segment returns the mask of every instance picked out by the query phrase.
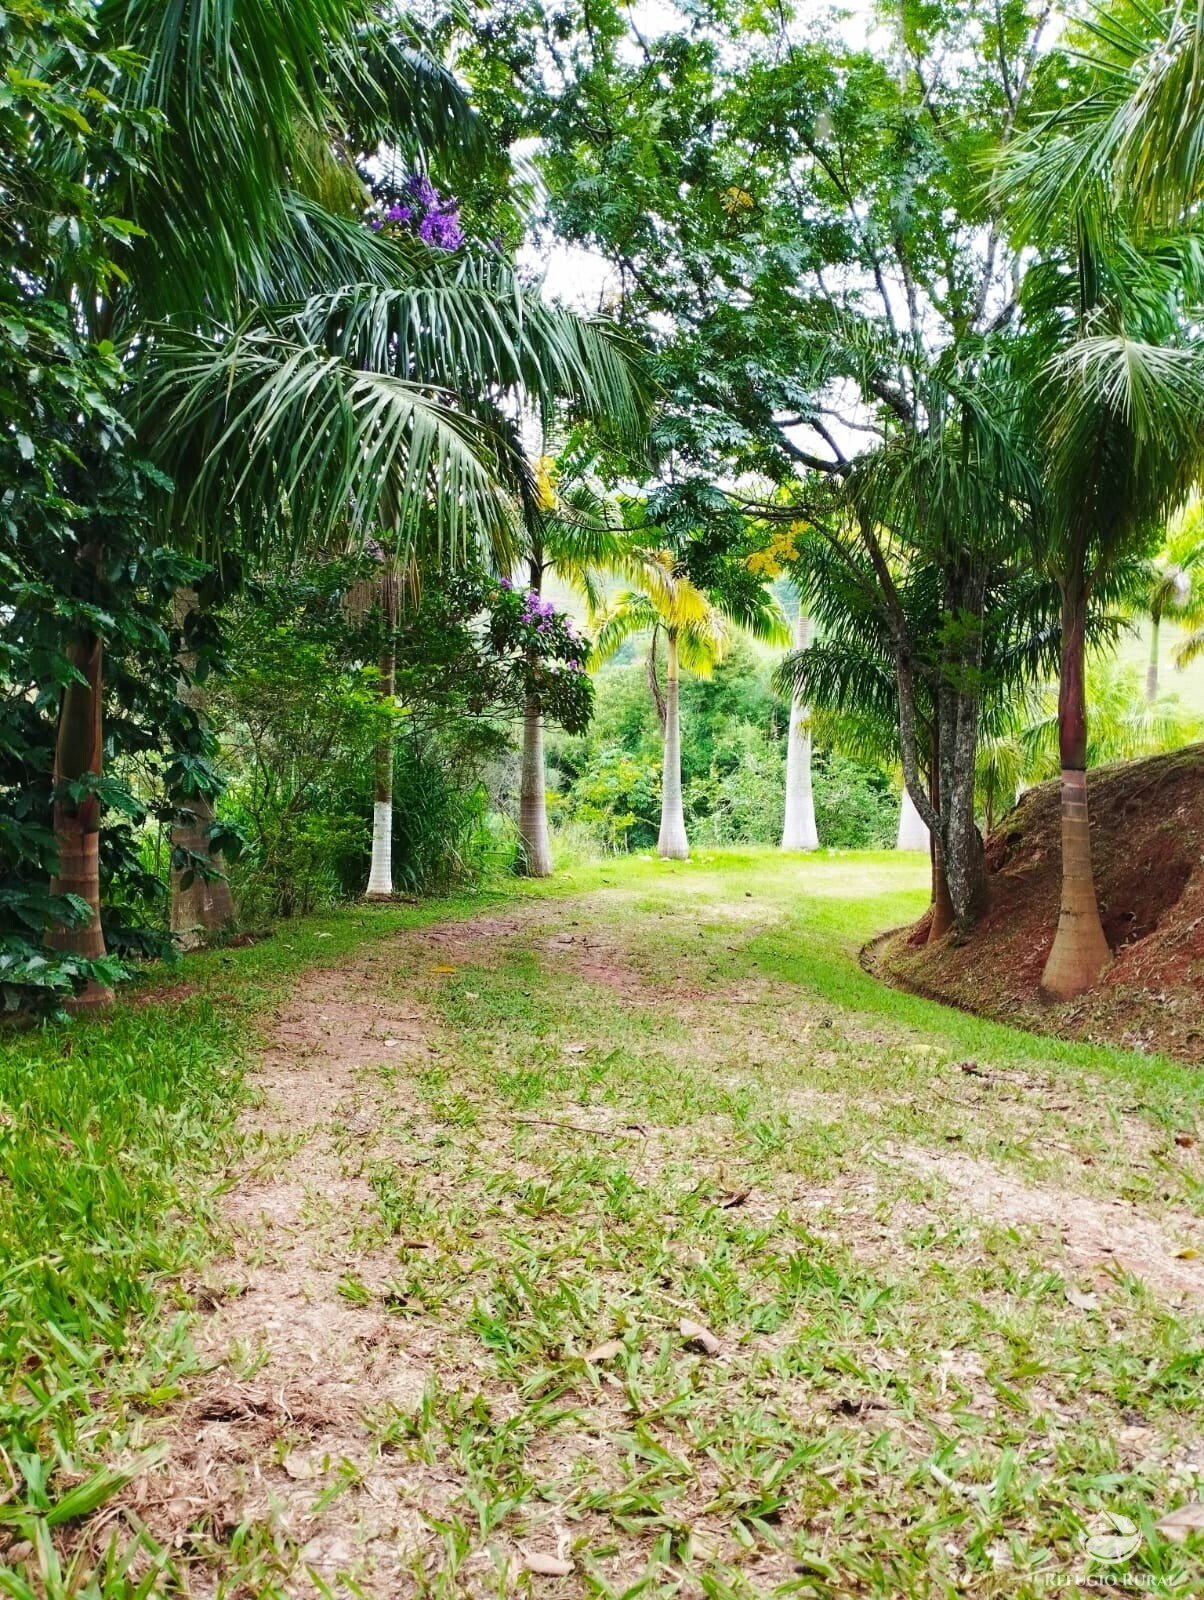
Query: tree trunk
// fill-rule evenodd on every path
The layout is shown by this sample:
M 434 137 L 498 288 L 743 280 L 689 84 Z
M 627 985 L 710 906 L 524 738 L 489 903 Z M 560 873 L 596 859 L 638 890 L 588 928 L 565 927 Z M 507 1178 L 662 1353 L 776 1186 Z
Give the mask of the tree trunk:
M 524 712 L 519 819 L 519 828 L 524 854 L 524 872 L 531 877 L 548 877 L 553 873 L 548 832 L 542 714 L 534 694 L 528 694 Z
M 905 784 L 902 791 L 900 816 L 896 848 L 900 851 L 929 852 L 931 835 L 926 824 L 916 808 Z
M 667 636 L 667 677 L 665 701 L 666 708 L 663 757 L 662 808 L 658 853 L 662 859 L 688 860 L 689 852 L 684 820 L 681 773 L 679 690 L 677 644 L 676 631 L 669 630 Z
M 171 831 L 172 847 L 209 857 L 212 868 L 224 875 L 207 880 L 195 873 L 186 888 L 183 883 L 185 871 L 173 869 L 171 875 L 170 929 L 183 949 L 195 949 L 207 942 L 210 935 L 233 928 L 237 920 L 235 904 L 220 854 L 210 852 L 210 831 L 216 819 L 209 797 L 173 795 L 171 799 L 175 817 Z M 179 659 L 184 676 L 178 691 L 180 700 L 199 712 L 199 691 L 188 681 L 196 669 L 195 655 L 182 649 Z M 183 631 L 189 615 L 198 608 L 196 590 L 185 588 L 177 591 L 174 608 L 176 625 Z
M 1147 703 L 1153 704 L 1158 697 L 1159 676 L 1160 624 L 1160 618 L 1156 612 L 1151 619 L 1151 642 L 1146 677 L 1145 696 Z
M 393 896 L 392 855 L 394 735 L 391 727 L 378 742 L 374 755 L 374 793 L 372 847 L 370 873 L 365 895 L 366 900 L 387 900 Z M 395 651 L 387 650 L 380 656 L 379 669 L 380 674 L 379 693 L 382 702 L 391 701 L 395 692 L 396 670 Z
M 184 872 L 172 869 L 171 928 L 183 949 L 195 949 L 204 944 L 213 933 L 233 928 L 238 919 L 228 879 L 223 875 L 208 880 L 196 873 L 186 888 L 183 883 Z M 216 819 L 212 804 L 207 797 L 201 795 L 174 800 L 178 818 L 172 825 L 172 845 L 200 855 L 208 855 L 214 869 L 224 871 L 221 855 L 210 850 L 210 831 Z M 180 811 L 188 814 L 180 819 Z
M 54 802 L 53 823 L 59 860 L 58 873 L 51 879 L 51 893 L 76 895 L 88 903 L 92 914 L 85 924 L 55 929 L 47 939 L 54 949 L 97 960 L 106 954 L 100 918 L 99 848 L 100 806 L 95 794 L 77 802 L 63 796 Z M 57 734 L 54 773 L 55 787 L 101 773 L 103 740 L 103 645 L 99 637 L 90 635 L 67 646 L 66 656 L 85 681 L 69 683 L 63 690 Z M 113 1003 L 113 990 L 91 979 L 67 1005 L 71 1010 L 92 1010 Z
M 940 829 L 930 833 L 932 882 L 930 918 L 927 943 L 933 943 L 947 934 L 956 921 L 956 913 L 951 894 Z M 934 729 L 930 786 L 930 797 L 933 806 L 943 818 L 947 808 L 944 802 L 946 764 L 941 761 L 942 743 L 939 726 Z
M 946 868 L 944 854 L 939 844 L 934 841 L 933 856 L 933 913 L 929 928 L 928 942 L 932 943 L 947 934 L 957 920 Z
M 1087 596 L 1081 580 L 1068 580 L 1063 588 L 1061 665 L 1059 689 L 1059 733 L 1061 770 L 1062 874 L 1061 904 L 1056 935 L 1040 981 L 1042 990 L 1054 998 L 1069 999 L 1092 988 L 1112 959 L 1100 920 L 1092 868 L 1086 778 L 1087 720 L 1085 689 L 1085 641 Z
M 812 789 L 810 711 L 796 691 L 792 699 L 787 751 L 784 822 L 781 847 L 785 851 L 812 851 L 819 848 Z M 808 650 L 811 640 L 812 620 L 800 609 L 795 626 L 795 648 L 800 651 Z

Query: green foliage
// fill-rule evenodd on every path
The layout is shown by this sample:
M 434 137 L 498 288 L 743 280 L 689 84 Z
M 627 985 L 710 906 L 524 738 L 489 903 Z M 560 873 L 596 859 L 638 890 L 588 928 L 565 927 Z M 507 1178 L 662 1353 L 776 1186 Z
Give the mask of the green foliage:
M 394 747 L 394 881 L 407 892 L 431 892 L 479 872 L 507 850 L 489 826 L 482 772 L 508 743 L 507 726 L 533 693 L 546 718 L 576 732 L 587 724 L 594 690 L 581 662 L 582 644 L 571 621 L 538 597 L 479 572 L 423 571 L 404 584 L 374 555 L 305 565 L 290 573 L 251 581 L 229 608 L 226 622 L 228 671 L 212 683 L 207 709 L 220 738 L 220 763 L 227 781 L 219 816 L 246 839 L 246 852 L 231 875 L 245 914 L 253 920 L 299 914 L 363 891 L 371 837 L 374 751 L 391 740 Z M 396 654 L 395 695 L 382 698 L 377 660 L 386 648 Z
M 752 646 L 739 640 L 707 679 L 685 678 L 681 687 L 683 803 L 692 837 L 700 844 L 777 843 L 781 835 L 784 800 L 785 741 L 790 708 L 772 692 L 770 662 Z M 659 824 L 661 769 L 660 730 L 644 664 L 606 667 L 598 674 L 594 722 L 584 739 L 549 738 L 548 757 L 553 780 L 549 815 L 555 823 L 588 827 L 598 846 L 609 851 L 642 851 L 655 847 Z M 840 849 L 885 847 L 894 843 L 898 802 L 891 779 L 879 768 L 833 750 L 818 750 L 813 758 L 814 797 L 821 842 Z
M 110 94 L 84 86 L 89 73 L 101 73 L 116 95 L 134 63 L 125 49 L 101 56 L 92 6 L 55 3 L 9 7 L 0 16 L 8 72 L 0 87 L 0 189 L 12 220 L 0 244 L 0 591 L 6 616 L 0 670 L 0 981 L 4 1007 L 63 998 L 90 976 L 109 983 L 125 969 L 112 955 L 97 962 L 43 948 L 44 933 L 88 920 L 86 903 L 47 891 L 57 863 L 50 808 L 56 799 L 77 806 L 96 800 L 114 820 L 100 855 L 113 951 L 163 950 L 152 932 L 163 887 L 140 869 L 135 831 L 148 811 L 134 768 L 151 754 L 175 778 L 202 770 L 207 743 L 194 715 L 178 698 L 171 602 L 177 587 L 198 583 L 204 569 L 157 542 L 149 506 L 166 481 L 136 450 L 120 411 L 122 370 L 112 344 L 90 340 L 71 284 L 82 276 L 105 290 L 120 281 L 132 228 L 107 210 L 106 180 L 133 175 L 156 117 L 143 109 L 121 110 Z M 105 695 L 107 775 L 91 774 L 53 790 L 54 751 L 61 692 L 81 675 L 68 656 L 72 644 L 99 638 L 109 663 Z

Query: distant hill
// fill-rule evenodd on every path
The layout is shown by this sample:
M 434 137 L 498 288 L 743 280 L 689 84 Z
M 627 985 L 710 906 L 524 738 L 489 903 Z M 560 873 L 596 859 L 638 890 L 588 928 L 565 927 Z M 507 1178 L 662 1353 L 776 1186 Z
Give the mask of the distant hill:
M 1204 746 L 1200 743 L 1162 756 L 1098 768 L 1088 776 L 1092 840 L 1101 915 L 1116 960 L 1095 992 L 1067 1004 L 1048 1002 L 1037 991 L 1057 921 L 1060 885 L 1060 830 L 1058 784 L 1054 781 L 1030 790 L 986 842 L 990 897 L 985 918 L 969 939 L 948 938 L 931 947 L 922 942 L 926 924 L 886 936 L 866 952 L 866 965 L 887 980 L 942 1001 L 1040 1031 L 1161 1052 L 1204 1064 Z

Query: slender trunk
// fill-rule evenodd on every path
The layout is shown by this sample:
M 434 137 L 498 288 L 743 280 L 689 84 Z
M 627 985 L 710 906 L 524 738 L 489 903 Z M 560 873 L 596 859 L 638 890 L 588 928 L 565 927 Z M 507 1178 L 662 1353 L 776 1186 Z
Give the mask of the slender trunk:
M 906 786 L 903 786 L 896 848 L 901 851 L 929 852 L 931 835 L 927 826 L 917 810 Z
M 928 942 L 933 943 L 949 932 L 956 919 L 955 909 L 951 898 L 944 851 L 942 846 L 941 829 L 932 833 L 932 916 L 929 926 Z M 945 811 L 943 778 L 944 768 L 941 758 L 941 737 L 938 723 L 934 735 L 931 779 L 931 800 L 934 808 L 942 817 Z
M 525 699 L 521 761 L 519 828 L 522 851 L 521 869 L 528 876 L 539 878 L 551 876 L 553 871 L 550 851 L 546 799 L 547 784 L 544 751 L 544 725 L 537 695 L 530 688 Z M 529 589 L 536 597 L 541 595 L 545 568 L 542 547 L 536 544 L 529 562 Z M 533 670 L 535 663 L 533 656 L 528 664 Z
M 374 793 L 372 847 L 370 874 L 364 897 L 369 900 L 386 900 L 393 896 L 392 858 L 394 734 L 391 727 L 379 740 L 374 753 Z M 382 652 L 379 663 L 379 694 L 382 701 L 391 701 L 395 693 L 396 653 L 390 649 Z
M 819 848 L 812 789 L 810 711 L 796 691 L 792 699 L 787 751 L 784 822 L 781 849 L 789 851 L 812 851 Z M 795 627 L 795 648 L 800 651 L 808 649 L 811 641 L 812 625 L 810 617 L 800 610 Z
M 1087 596 L 1081 580 L 1070 579 L 1063 587 L 1061 670 L 1059 688 L 1059 733 L 1061 770 L 1062 876 L 1061 903 L 1057 930 L 1041 979 L 1041 989 L 1054 998 L 1069 999 L 1092 988 L 1112 959 L 1099 916 L 1092 866 L 1086 782 L 1087 724 L 1084 669 Z
M 665 729 L 664 736 L 661 825 L 658 843 L 658 854 L 663 859 L 688 859 L 689 852 L 684 820 L 681 773 L 678 661 L 676 632 L 670 629 L 667 634 L 667 678 L 665 700 Z
M 1150 649 L 1146 677 L 1145 696 L 1147 703 L 1152 704 L 1156 701 L 1158 695 L 1159 679 L 1160 619 L 1158 613 L 1152 615 Z
M 542 716 L 535 694 L 528 694 L 524 712 L 519 822 L 526 874 L 533 877 L 549 877 L 552 872 L 547 820 L 545 767 Z
M 194 949 L 204 944 L 212 933 L 232 928 L 237 921 L 235 905 L 220 853 L 210 852 L 210 832 L 216 819 L 212 804 L 206 796 L 171 795 L 174 818 L 171 831 L 172 847 L 209 858 L 211 868 L 223 875 L 207 880 L 194 873 L 191 882 L 185 887 L 186 869 L 171 870 L 170 928 L 183 949 Z M 195 654 L 182 648 L 179 661 L 183 676 L 178 691 L 179 700 L 199 713 L 200 694 L 190 681 L 196 666 Z M 176 622 L 182 631 L 198 603 L 194 589 L 178 589 L 174 609 Z
M 88 902 L 92 914 L 85 923 L 52 931 L 48 941 L 55 949 L 95 960 L 106 955 L 100 916 L 99 849 L 100 807 L 95 794 L 78 801 L 62 796 L 53 805 L 53 823 L 60 866 L 50 885 L 52 894 L 70 894 Z M 90 635 L 67 646 L 67 658 L 85 681 L 67 684 L 62 695 L 55 754 L 54 783 L 56 788 L 101 773 L 103 737 L 103 645 L 99 637 Z M 113 990 L 90 979 L 69 1004 L 69 1009 L 92 1010 L 112 1003 Z

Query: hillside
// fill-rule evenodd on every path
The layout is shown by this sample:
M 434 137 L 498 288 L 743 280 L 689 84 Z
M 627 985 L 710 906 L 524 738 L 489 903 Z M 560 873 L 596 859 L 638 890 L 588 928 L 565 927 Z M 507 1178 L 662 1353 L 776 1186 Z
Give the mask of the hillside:
M 1116 960 L 1096 992 L 1065 1005 L 1046 1001 L 1038 992 L 1039 978 L 1052 941 L 1059 903 L 1060 835 L 1057 782 L 1045 784 L 1027 793 L 986 843 L 991 896 L 984 920 L 969 940 L 948 939 L 931 948 L 921 943 L 925 924 L 886 936 L 866 952 L 866 965 L 890 982 L 951 1004 L 1045 1032 L 1163 1052 L 1191 1062 L 1204 1062 L 1204 745 L 1195 745 L 1168 755 L 1100 768 L 1088 778 L 1093 850 L 1102 919 Z

